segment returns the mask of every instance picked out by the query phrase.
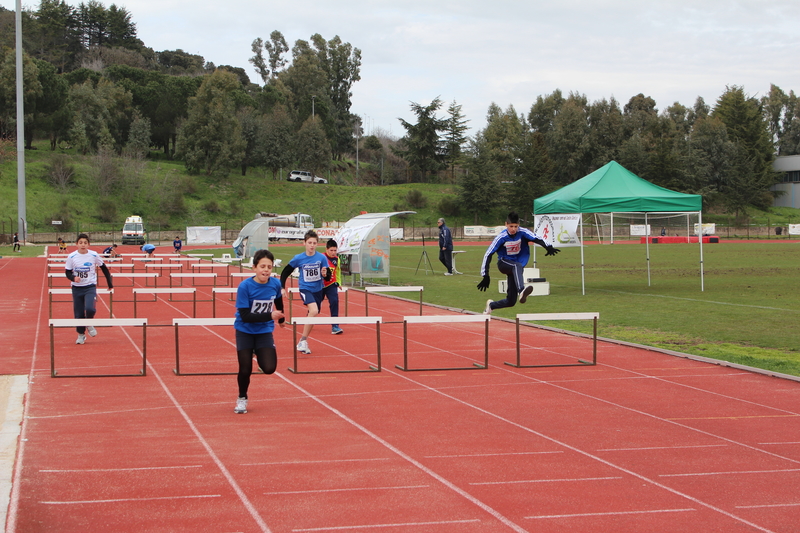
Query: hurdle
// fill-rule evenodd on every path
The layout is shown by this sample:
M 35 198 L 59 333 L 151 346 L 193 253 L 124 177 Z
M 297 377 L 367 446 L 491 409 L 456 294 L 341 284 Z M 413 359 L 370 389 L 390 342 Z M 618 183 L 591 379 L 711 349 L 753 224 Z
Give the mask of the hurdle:
M 239 372 L 212 372 L 184 373 L 180 371 L 179 326 L 233 326 L 235 319 L 234 317 L 226 317 L 224 318 L 176 318 L 172 320 L 175 333 L 175 349 L 176 365 L 174 371 L 175 374 L 180 376 L 195 375 L 235 375 Z
M 48 286 L 49 288 L 53 287 L 53 279 L 55 279 L 62 278 L 68 282 L 69 282 L 69 280 L 66 276 L 64 272 L 49 272 L 47 273 L 48 281 Z
M 212 317 L 216 319 L 216 293 L 231 294 L 236 294 L 239 288 L 225 287 L 213 287 L 212 290 Z M 229 297 L 229 301 L 235 301 L 234 298 Z
M 293 316 L 292 311 L 292 295 L 300 292 L 300 288 L 288 288 L 286 289 L 288 296 L 288 304 L 289 316 Z M 338 293 L 340 294 L 344 293 L 345 297 L 344 314 L 343 316 L 348 316 L 348 291 L 347 287 L 340 286 L 338 289 Z M 331 322 L 334 324 L 337 322 Z
M 294 374 L 329 374 L 352 373 L 380 372 L 382 368 L 381 359 L 380 326 L 383 317 L 320 317 L 315 317 L 292 318 L 291 322 L 293 329 L 293 356 L 294 366 L 287 369 Z M 316 325 L 347 324 L 375 324 L 376 328 L 377 366 L 370 364 L 369 369 L 361 370 L 334 370 L 302 371 L 298 370 L 297 333 L 297 325 L 305 325 L 308 324 Z
M 403 366 L 395 365 L 398 369 L 405 371 L 435 371 L 458 370 L 488 369 L 489 341 L 489 327 L 490 315 L 477 314 L 473 315 L 442 315 L 420 316 L 403 316 L 403 333 L 404 355 Z M 485 345 L 484 356 L 484 362 L 482 365 L 474 361 L 473 366 L 467 367 L 427 368 L 408 368 L 408 323 L 441 323 L 443 322 L 452 323 L 470 323 L 485 322 L 484 345 Z
M 147 318 L 141 318 L 137 319 L 49 319 L 50 335 L 51 377 L 119 377 L 146 376 L 146 340 Z M 77 326 L 108 327 L 121 326 L 142 327 L 142 368 L 139 374 L 117 374 L 73 375 L 58 375 L 55 368 L 54 329 L 58 327 L 79 327 Z
M 54 289 L 48 289 L 49 305 L 49 318 L 52 318 L 53 303 L 72 303 L 72 299 L 68 300 L 54 300 L 52 296 L 58 295 L 72 294 L 72 288 L 56 288 Z M 109 318 L 113 318 L 113 289 L 106 289 L 96 288 L 96 292 L 98 295 L 105 294 L 109 295 Z
M 181 286 L 182 284 L 182 279 L 187 278 L 192 279 L 192 285 L 195 285 L 195 279 L 204 278 L 213 278 L 213 286 L 216 287 L 216 283 L 217 273 L 193 273 L 170 273 L 170 287 L 174 286 L 173 285 L 173 279 L 181 279 Z
M 548 313 L 516 314 L 516 364 L 507 362 L 504 364 L 517 368 L 569 367 L 574 366 L 593 366 L 597 364 L 597 322 L 599 318 L 599 313 L 595 312 L 589 312 L 585 313 Z M 521 365 L 521 358 L 520 333 L 520 321 L 530 321 L 569 320 L 593 320 L 593 358 L 591 362 L 579 358 L 577 363 L 532 365 Z
M 146 300 L 150 302 L 157 302 L 159 294 L 169 294 L 169 302 L 187 302 L 191 301 L 193 304 L 193 317 L 196 317 L 197 289 L 195 288 L 169 288 L 132 288 L 134 309 L 134 318 L 137 318 L 137 301 L 138 303 L 137 294 L 149 294 L 153 295 L 153 300 Z M 174 294 L 192 294 L 192 300 L 174 300 L 172 296 Z
M 183 271 L 183 263 L 170 263 L 166 264 L 154 263 L 146 263 L 145 266 L 145 272 L 149 269 L 161 269 L 162 274 L 165 269 L 180 269 L 179 272 Z
M 365 315 L 369 317 L 369 311 L 368 298 L 370 293 L 377 292 L 419 292 L 419 314 L 422 315 L 423 305 L 423 286 L 370 286 L 364 288 L 365 292 Z
M 145 278 L 145 284 L 149 286 L 148 280 L 153 278 L 154 282 L 154 287 L 157 287 L 159 274 L 157 273 L 137 273 L 133 272 L 129 273 L 121 273 L 113 273 L 112 276 L 115 279 L 120 277 L 123 278 L 131 278 L 131 287 L 135 286 L 134 285 L 134 278 Z

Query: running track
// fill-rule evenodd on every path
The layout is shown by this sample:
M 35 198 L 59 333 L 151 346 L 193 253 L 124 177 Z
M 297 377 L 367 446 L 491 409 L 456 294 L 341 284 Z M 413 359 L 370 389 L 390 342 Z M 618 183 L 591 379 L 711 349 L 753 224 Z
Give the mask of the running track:
M 6 531 L 194 531 L 237 532 L 384 531 L 390 532 L 597 531 L 631 532 L 748 531 L 797 532 L 800 512 L 800 383 L 610 343 L 598 343 L 598 367 L 516 369 L 502 363 L 515 358 L 513 324 L 492 319 L 489 370 L 402 372 L 402 325 L 382 324 L 382 373 L 291 374 L 291 328 L 276 332 L 280 364 L 275 376 L 253 375 L 248 414 L 234 416 L 235 376 L 176 376 L 172 327 L 148 327 L 146 377 L 50 378 L 46 265 L 44 259 L 0 259 L 0 273 L 6 282 L 0 311 L 5 325 L 0 370 L 3 374 L 27 374 L 30 380 Z M 141 367 L 141 331 L 133 328 L 104 328 L 83 346 L 75 346 L 73 330 L 56 330 L 58 374 L 131 372 Z M 483 359 L 483 324 L 441 324 L 410 329 L 410 366 L 464 366 Z M 365 369 L 375 361 L 375 328 L 350 325 L 342 336 L 331 336 L 325 326 L 316 326 L 311 342 L 314 354 L 300 358 L 299 369 Z M 231 328 L 194 328 L 181 333 L 181 371 L 236 371 Z M 590 340 L 526 327 L 524 362 L 569 362 L 590 356 Z M 371 295 L 369 312 L 391 322 L 418 312 L 418 303 Z M 191 304 L 160 301 L 138 307 L 153 325 L 191 314 Z M 349 315 L 363 315 L 364 296 L 355 290 L 349 296 Z M 116 317 L 132 317 L 132 304 L 114 302 Z M 70 318 L 70 303 L 55 305 L 55 318 Z M 230 317 L 234 306 L 220 296 L 218 314 Z M 211 303 L 198 303 L 198 317 L 211 316 Z M 443 310 L 426 307 L 423 314 L 443 314 Z M 114 299 L 124 299 L 126 288 L 118 288 Z M 102 303 L 97 317 L 109 316 Z

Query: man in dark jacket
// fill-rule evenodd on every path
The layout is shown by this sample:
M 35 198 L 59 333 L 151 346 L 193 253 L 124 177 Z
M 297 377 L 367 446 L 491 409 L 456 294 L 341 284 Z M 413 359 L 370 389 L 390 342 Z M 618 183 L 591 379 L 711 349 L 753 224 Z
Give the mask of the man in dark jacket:
M 451 230 L 447 227 L 443 218 L 439 218 L 437 222 L 439 229 L 439 259 L 446 269 L 445 275 L 453 275 L 452 257 L 453 245 Z

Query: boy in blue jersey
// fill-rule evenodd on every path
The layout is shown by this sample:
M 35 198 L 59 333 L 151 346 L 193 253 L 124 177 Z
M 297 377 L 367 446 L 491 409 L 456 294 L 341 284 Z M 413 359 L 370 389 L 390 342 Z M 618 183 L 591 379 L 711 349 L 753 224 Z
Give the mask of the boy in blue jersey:
M 295 269 L 299 269 L 299 290 L 302 300 L 308 311 L 308 317 L 318 316 L 323 295 L 324 281 L 330 280 L 330 271 L 327 266 L 328 262 L 326 255 L 316 251 L 318 243 L 318 236 L 315 231 L 309 230 L 304 237 L 305 252 L 298 254 L 292 258 L 282 272 L 280 282 L 285 294 L 285 286 L 287 280 Z M 311 353 L 307 340 L 313 327 L 313 324 L 306 324 L 301 338 L 297 345 L 296 349 L 301 352 L 307 354 Z
M 516 304 L 518 294 L 520 303 L 525 303 L 533 288 L 524 286 L 523 270 L 527 263 L 530 256 L 530 250 L 529 243 L 534 242 L 547 250 L 545 256 L 556 255 L 560 250 L 547 243 L 540 237 L 528 229 L 519 226 L 519 215 L 512 211 L 507 217 L 505 230 L 501 231 L 489 246 L 484 256 L 481 268 L 482 281 L 476 287 L 483 292 L 489 287 L 490 281 L 489 271 L 492 255 L 497 252 L 498 258 L 498 270 L 507 276 L 507 295 L 505 299 L 499 301 L 487 300 L 484 313 L 489 314 L 496 309 L 512 307 Z
M 252 360 L 254 354 L 259 366 L 266 375 L 276 372 L 277 358 L 273 334 L 276 319 L 282 327 L 284 322 L 282 292 L 281 286 L 277 279 L 271 277 L 274 261 L 274 255 L 267 250 L 258 250 L 254 255 L 253 260 L 255 275 L 244 280 L 237 289 L 235 323 L 236 345 L 239 368 L 237 378 L 239 393 L 234 411 L 237 415 L 247 413 L 248 391 L 253 368 Z

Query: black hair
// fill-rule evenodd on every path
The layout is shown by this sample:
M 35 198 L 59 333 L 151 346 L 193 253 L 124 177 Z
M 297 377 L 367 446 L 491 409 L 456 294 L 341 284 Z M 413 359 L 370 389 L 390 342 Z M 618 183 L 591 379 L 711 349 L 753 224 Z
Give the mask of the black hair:
M 338 249 L 338 244 L 335 239 L 329 239 L 326 244 L 326 249 L 329 248 L 334 248 L 334 247 Z
M 88 243 L 90 240 L 87 234 L 83 233 L 82 233 L 80 234 L 79 234 L 76 240 L 76 243 L 82 239 L 86 239 Z
M 270 260 L 274 263 L 275 259 L 271 251 L 267 249 L 258 249 L 255 253 L 253 257 L 253 267 L 257 266 L 261 259 L 266 258 Z
M 506 223 L 515 224 L 519 224 L 520 217 L 519 217 L 518 213 L 511 211 L 508 215 L 506 221 Z
M 317 233 L 313 230 L 308 230 L 304 236 L 303 240 L 304 242 L 308 240 L 310 238 L 314 238 L 318 239 L 318 237 Z

